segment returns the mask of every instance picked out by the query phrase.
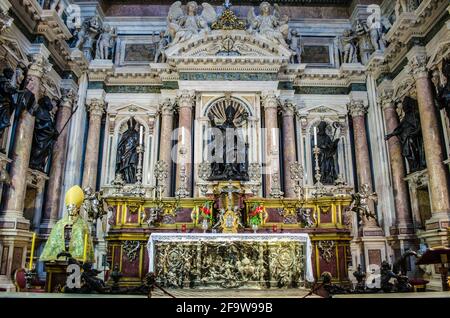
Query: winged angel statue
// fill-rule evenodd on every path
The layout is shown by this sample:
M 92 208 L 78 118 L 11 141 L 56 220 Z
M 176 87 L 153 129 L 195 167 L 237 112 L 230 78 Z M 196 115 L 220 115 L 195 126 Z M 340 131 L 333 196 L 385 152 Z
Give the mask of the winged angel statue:
M 262 2 L 259 7 L 260 11 L 260 15 L 258 17 L 255 13 L 254 8 L 250 8 L 247 18 L 249 26 L 248 32 L 255 34 L 259 34 L 267 39 L 275 42 L 287 47 L 288 46 L 285 39 L 288 37 L 289 33 L 289 25 L 288 27 L 289 17 L 286 15 L 281 15 L 281 11 L 279 6 L 275 3 L 273 12 L 271 15 L 271 5 L 267 2 Z
M 168 28 L 168 32 L 172 40 L 172 45 L 186 41 L 199 34 L 203 34 L 210 31 L 210 24 L 214 22 L 217 18 L 217 15 L 214 7 L 207 3 L 202 3 L 203 10 L 199 16 L 198 11 L 199 5 L 194 1 L 188 2 L 186 6 L 186 15 L 183 10 L 181 1 L 177 1 L 170 7 L 167 20 Z

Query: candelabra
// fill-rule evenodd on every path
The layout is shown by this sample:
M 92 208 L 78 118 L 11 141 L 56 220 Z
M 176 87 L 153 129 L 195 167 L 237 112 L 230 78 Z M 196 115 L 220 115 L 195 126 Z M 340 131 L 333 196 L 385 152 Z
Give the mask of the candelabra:
M 155 165 L 155 169 L 154 170 L 157 186 L 155 187 L 153 199 L 156 201 L 158 197 L 160 202 L 162 199 L 163 194 L 166 188 L 166 180 L 168 176 L 168 165 L 166 162 L 162 161 L 158 161 Z
M 187 183 L 186 164 L 186 155 L 187 151 L 186 147 L 182 146 L 181 145 L 179 152 L 181 157 L 180 172 L 179 181 L 180 179 L 180 185 L 175 193 L 176 197 L 181 198 L 185 198 L 189 196 L 189 192 L 188 190 Z
M 199 179 L 203 180 L 205 182 L 200 182 L 197 184 L 201 193 L 202 196 L 205 196 L 208 190 L 208 185 L 205 183 L 211 175 L 212 172 L 211 165 L 212 164 L 207 161 L 202 163 L 201 163 L 198 168 L 198 175 Z
M 252 183 L 251 186 L 251 190 L 254 196 L 258 196 L 259 187 L 261 183 L 260 178 L 261 180 L 261 165 L 258 163 L 251 163 L 249 166 L 249 177 Z
M 321 173 L 319 161 L 320 148 L 316 146 L 315 146 L 313 150 L 314 155 L 315 159 L 315 178 L 316 182 L 314 185 L 315 189 L 314 194 L 314 196 L 319 197 L 323 196 L 325 194 L 325 190 L 324 186 L 321 181 Z
M 304 169 L 302 165 L 298 162 L 296 161 L 292 163 L 291 162 L 290 168 L 289 166 L 291 177 L 291 179 L 296 183 L 295 186 L 294 190 L 297 195 L 298 199 L 298 200 L 302 200 L 304 197 L 304 189 L 303 185 L 304 177 L 303 179 L 304 173 Z
M 278 153 L 276 149 L 273 149 L 271 153 L 274 163 L 274 167 L 273 172 L 271 178 L 271 191 L 270 196 L 273 198 L 282 198 L 284 194 L 285 193 L 281 191 L 278 169 L 276 169 L 277 165 L 277 153 Z
M 138 156 L 138 163 L 136 171 L 136 180 L 137 180 L 136 184 L 137 186 L 141 186 L 142 185 L 143 173 L 143 155 L 145 151 L 145 148 L 143 144 L 140 144 L 136 149 Z

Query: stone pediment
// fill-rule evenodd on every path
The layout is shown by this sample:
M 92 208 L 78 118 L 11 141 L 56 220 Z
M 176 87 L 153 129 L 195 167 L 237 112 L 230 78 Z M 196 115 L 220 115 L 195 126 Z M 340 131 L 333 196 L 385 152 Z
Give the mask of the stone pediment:
M 171 46 L 166 52 L 169 65 L 176 67 L 178 71 L 201 70 L 251 71 L 274 72 L 278 72 L 283 65 L 287 65 L 292 52 L 287 48 L 283 46 L 272 42 L 257 35 L 253 35 L 244 30 L 240 31 L 234 30 L 230 31 L 222 30 L 210 31 L 206 36 L 197 36 L 188 41 Z

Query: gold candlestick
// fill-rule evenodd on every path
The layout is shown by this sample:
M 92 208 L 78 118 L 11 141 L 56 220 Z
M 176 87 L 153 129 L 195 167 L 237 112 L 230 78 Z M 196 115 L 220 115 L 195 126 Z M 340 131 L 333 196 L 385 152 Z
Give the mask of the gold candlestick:
M 35 247 L 36 235 L 36 234 L 34 231 L 32 238 L 32 243 L 30 257 L 29 268 L 30 272 L 33 268 L 33 259 Z

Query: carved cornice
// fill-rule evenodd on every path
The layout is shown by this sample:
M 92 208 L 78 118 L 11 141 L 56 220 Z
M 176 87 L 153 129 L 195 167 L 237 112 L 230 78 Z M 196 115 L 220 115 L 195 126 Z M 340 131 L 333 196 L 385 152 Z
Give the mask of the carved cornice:
M 28 169 L 27 173 L 26 180 L 27 185 L 38 190 L 38 192 L 39 192 L 43 191 L 45 183 L 49 178 L 48 178 L 47 174 L 44 173 L 40 171 L 31 169 Z
M 91 116 L 102 116 L 106 109 L 106 105 L 104 100 L 102 100 L 94 98 L 86 102 L 86 106 L 87 110 Z
M 69 40 L 72 36 L 70 32 L 64 22 L 58 14 L 53 8 L 52 10 L 43 10 L 40 18 L 36 27 L 36 32 L 43 35 L 51 42 L 58 40 Z
M 350 103 L 347 104 L 347 106 L 349 113 L 352 117 L 365 116 L 365 115 L 368 111 L 368 105 L 365 104 L 364 101 L 360 100 L 351 100 Z

